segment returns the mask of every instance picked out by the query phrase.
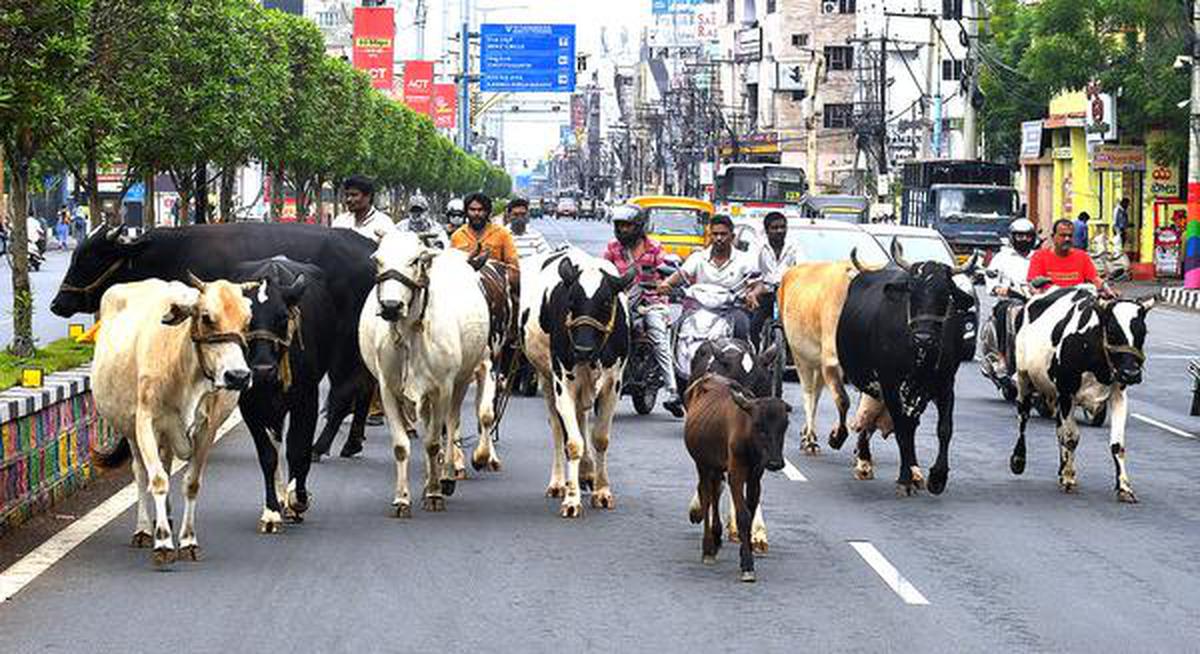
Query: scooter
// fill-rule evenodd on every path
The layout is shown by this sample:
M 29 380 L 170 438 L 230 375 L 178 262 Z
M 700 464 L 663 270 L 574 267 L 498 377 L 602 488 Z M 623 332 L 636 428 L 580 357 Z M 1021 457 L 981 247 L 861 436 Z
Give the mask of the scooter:
M 1115 235 L 1109 239 L 1107 250 L 1101 244 L 1099 249 L 1093 249 L 1089 254 L 1100 277 L 1109 282 L 1125 281 L 1130 275 L 1130 260 L 1123 248 L 1122 239 Z M 1097 241 L 1093 241 L 1093 248 L 1096 248 Z
M 678 388 L 683 392 L 689 382 L 692 358 L 702 343 L 709 340 L 734 337 L 734 325 L 727 315 L 740 301 L 741 293 L 753 279 L 752 275 L 732 289 L 710 284 L 693 284 L 683 290 L 684 310 L 676 326 L 674 343 L 675 371 Z

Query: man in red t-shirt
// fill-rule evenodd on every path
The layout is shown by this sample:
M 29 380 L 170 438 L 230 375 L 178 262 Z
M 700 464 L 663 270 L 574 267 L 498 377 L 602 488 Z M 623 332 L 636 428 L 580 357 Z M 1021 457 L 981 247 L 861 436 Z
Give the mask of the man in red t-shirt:
M 1099 277 L 1091 258 L 1085 250 L 1073 248 L 1072 243 L 1074 228 L 1073 222 L 1064 218 L 1054 222 L 1053 237 L 1053 248 L 1037 250 L 1031 258 L 1026 279 L 1031 282 L 1038 278 L 1047 278 L 1056 287 L 1070 287 L 1085 283 L 1094 284 L 1104 296 L 1113 294 L 1111 290 Z

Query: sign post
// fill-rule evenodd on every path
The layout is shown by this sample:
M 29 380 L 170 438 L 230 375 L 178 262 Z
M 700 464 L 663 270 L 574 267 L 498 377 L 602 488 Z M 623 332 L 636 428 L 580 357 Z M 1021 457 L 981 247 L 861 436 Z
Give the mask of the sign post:
M 481 90 L 489 92 L 573 92 L 575 87 L 575 26 L 542 24 L 484 24 L 481 28 Z

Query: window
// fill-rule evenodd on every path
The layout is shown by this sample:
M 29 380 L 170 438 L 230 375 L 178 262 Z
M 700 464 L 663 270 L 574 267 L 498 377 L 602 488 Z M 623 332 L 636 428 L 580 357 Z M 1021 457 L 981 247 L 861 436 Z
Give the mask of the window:
M 838 13 L 845 14 L 852 14 L 856 12 L 855 0 L 837 0 L 838 8 Z M 960 4 L 961 0 L 959 0 Z
M 791 41 L 793 46 L 799 48 L 803 48 L 808 46 L 809 42 L 809 34 L 792 34 Z
M 960 60 L 942 60 L 942 79 L 945 81 L 961 81 L 963 77 L 963 62 Z
M 748 106 L 747 108 L 748 116 L 751 125 L 751 129 L 757 129 L 758 124 L 759 100 L 758 94 L 759 88 L 758 84 L 749 84 L 746 86 L 747 102 Z
M 334 10 L 335 11 L 326 11 L 318 12 L 316 17 L 318 26 L 326 28 L 335 27 L 340 24 L 340 15 L 338 11 Z
M 726 24 L 733 23 L 735 19 L 735 0 L 727 0 L 726 7 Z
M 851 70 L 853 67 L 853 46 L 825 46 L 824 51 L 826 69 L 830 71 L 840 71 Z
M 943 8 L 943 18 L 947 20 L 961 20 L 963 17 L 963 0 L 942 0 Z
M 848 103 L 843 104 L 825 104 L 823 109 L 824 125 L 825 129 L 843 129 L 852 127 L 853 105 Z
M 803 90 L 796 91 L 791 91 L 791 97 L 792 101 L 796 102 L 800 102 L 804 100 L 807 96 L 807 92 Z
M 777 0 L 766 0 L 766 13 L 771 14 L 776 12 L 776 6 Z

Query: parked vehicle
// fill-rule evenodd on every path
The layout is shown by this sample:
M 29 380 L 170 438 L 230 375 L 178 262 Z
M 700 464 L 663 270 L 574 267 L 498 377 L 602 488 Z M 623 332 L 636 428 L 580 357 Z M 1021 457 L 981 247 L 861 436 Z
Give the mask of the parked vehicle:
M 868 222 L 868 211 L 870 204 L 866 197 L 851 195 L 808 195 L 802 203 L 802 212 L 804 217 L 813 218 L 822 218 L 855 224 L 864 224 Z
M 647 235 L 661 243 L 667 253 L 676 255 L 684 259 L 694 251 L 703 248 L 706 244 L 707 227 L 714 210 L 712 203 L 692 198 L 675 196 L 641 196 L 630 199 L 629 203 L 647 209 L 648 215 L 646 230 Z
M 899 241 L 904 253 L 904 258 L 913 263 L 921 261 L 936 261 L 952 267 L 956 265 L 957 257 L 945 238 L 935 230 L 929 228 L 880 223 L 863 226 L 863 229 L 876 238 L 885 251 L 891 252 L 892 241 Z M 979 324 L 979 310 L 980 304 L 976 288 L 976 283 L 982 283 L 982 278 L 973 279 L 961 274 L 953 279 L 959 287 L 974 298 L 974 308 L 970 310 L 964 333 L 964 347 L 962 359 L 966 361 L 974 358 Z
M 945 238 L 961 263 L 976 249 L 993 252 L 998 250 L 1011 222 L 1018 217 L 1018 194 L 1012 183 L 1012 170 L 1006 165 L 977 161 L 953 160 L 932 160 L 907 163 L 903 167 L 900 224 L 933 228 Z
M 857 248 L 859 261 L 868 265 L 882 265 L 890 261 L 890 257 L 875 238 L 861 226 L 835 220 L 811 218 L 789 221 L 787 240 L 797 245 L 801 262 L 836 261 L 848 260 L 851 250 Z M 753 253 L 758 251 L 766 241 L 760 224 L 744 224 L 735 226 L 735 244 L 739 249 Z

